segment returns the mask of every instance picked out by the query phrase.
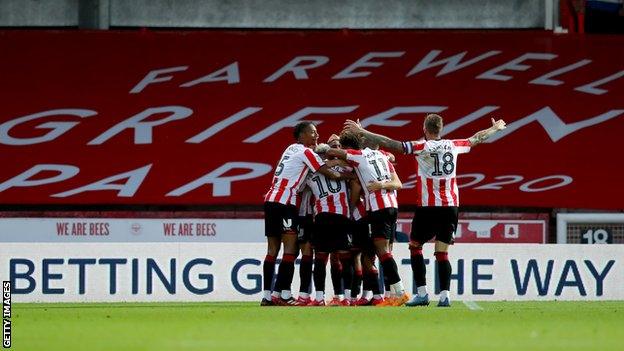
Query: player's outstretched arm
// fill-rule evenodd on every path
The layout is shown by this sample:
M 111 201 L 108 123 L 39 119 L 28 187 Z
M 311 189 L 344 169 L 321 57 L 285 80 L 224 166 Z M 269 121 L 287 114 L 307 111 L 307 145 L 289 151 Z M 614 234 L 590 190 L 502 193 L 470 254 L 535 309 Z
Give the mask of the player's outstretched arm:
M 358 121 L 346 120 L 344 124 L 343 130 L 361 135 L 362 135 L 373 143 L 377 144 L 384 149 L 389 150 L 400 153 L 404 152 L 403 146 L 401 142 L 395 140 L 383 135 L 373 133 L 364 129 Z
M 332 148 L 327 150 L 325 154 L 326 157 L 332 157 L 336 160 L 328 160 L 319 171 L 331 179 L 338 180 L 350 180 L 355 178 L 355 175 L 351 172 L 337 172 L 329 168 L 337 165 L 347 167 L 350 165 L 346 162 L 347 158 L 347 154 L 345 150 Z
M 391 177 L 392 177 L 390 181 L 385 183 L 374 181 L 376 182 L 371 182 L 367 185 L 367 189 L 370 191 L 374 191 L 382 189 L 389 190 L 398 190 L 402 188 L 402 183 L 396 173 L 391 173 Z
M 326 144 L 319 144 L 315 149 L 315 151 L 319 156 L 332 158 L 334 158 L 329 160 L 325 160 L 325 164 L 329 167 L 340 166 L 346 167 L 349 166 L 345 159 L 337 158 L 333 154 L 329 154 L 326 152 L 333 149 L 328 145 Z
M 495 120 L 492 117 L 491 121 L 493 125 L 489 128 L 478 132 L 468 139 L 472 147 L 479 144 L 483 142 L 498 131 L 506 128 L 506 124 L 503 119 Z
M 331 179 L 336 180 L 350 180 L 355 178 L 356 177 L 352 174 L 354 173 L 339 172 L 332 169 L 326 164 L 325 164 L 320 168 L 316 171 L 326 176 Z
M 344 150 L 343 149 L 332 148 L 328 150 L 327 150 L 325 154 L 328 157 L 334 157 L 341 160 L 347 160 L 347 152 Z
M 325 164 L 326 165 L 321 165 L 323 166 L 316 171 L 326 176 L 331 179 L 336 180 L 341 179 L 340 176 L 341 176 L 340 172 L 335 171 L 333 170 Z

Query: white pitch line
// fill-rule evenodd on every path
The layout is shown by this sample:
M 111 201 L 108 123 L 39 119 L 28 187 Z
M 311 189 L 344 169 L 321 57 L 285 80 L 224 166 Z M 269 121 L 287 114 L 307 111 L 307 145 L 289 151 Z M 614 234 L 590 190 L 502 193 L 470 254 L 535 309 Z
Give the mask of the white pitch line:
M 475 311 L 479 310 L 483 310 L 483 308 L 473 301 L 468 301 L 464 300 L 463 303 L 471 310 Z

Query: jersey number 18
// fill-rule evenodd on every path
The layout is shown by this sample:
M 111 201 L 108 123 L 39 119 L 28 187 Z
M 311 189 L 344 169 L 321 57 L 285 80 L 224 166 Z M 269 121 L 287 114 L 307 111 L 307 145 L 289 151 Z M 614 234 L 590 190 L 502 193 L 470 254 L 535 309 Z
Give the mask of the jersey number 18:
M 451 152 L 447 152 L 442 155 L 442 164 L 440 170 L 440 159 L 438 153 L 431 153 L 430 155 L 434 160 L 434 170 L 431 176 L 442 176 L 444 171 L 444 174 L 449 175 L 453 173 L 455 167 L 453 154 Z

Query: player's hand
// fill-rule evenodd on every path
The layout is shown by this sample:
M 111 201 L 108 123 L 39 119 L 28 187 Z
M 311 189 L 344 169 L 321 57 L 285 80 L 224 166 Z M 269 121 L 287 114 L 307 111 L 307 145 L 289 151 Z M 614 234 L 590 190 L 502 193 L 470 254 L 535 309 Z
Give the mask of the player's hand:
M 491 118 L 492 126 L 493 129 L 498 131 L 506 128 L 506 123 L 501 119 L 496 120 L 493 118 Z
M 364 131 L 364 130 L 358 118 L 356 121 L 355 121 L 347 119 L 344 123 L 343 132 L 349 132 L 359 134 Z
M 368 183 L 367 188 L 370 192 L 372 192 L 383 189 L 383 186 L 381 182 L 376 181 L 372 181 Z
M 329 138 L 327 142 L 328 144 L 334 141 L 339 141 L 340 139 L 340 137 L 338 135 L 334 134 L 332 134 Z

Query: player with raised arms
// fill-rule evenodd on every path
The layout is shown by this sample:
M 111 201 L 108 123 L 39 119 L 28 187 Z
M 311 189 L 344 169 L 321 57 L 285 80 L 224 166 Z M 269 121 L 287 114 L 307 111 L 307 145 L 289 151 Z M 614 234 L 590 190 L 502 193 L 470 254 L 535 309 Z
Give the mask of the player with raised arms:
M 448 248 L 453 242 L 458 220 L 459 193 L 456 180 L 457 160 L 459 154 L 469 152 L 472 147 L 481 143 L 506 126 L 503 120 L 492 120 L 492 127 L 478 132 L 468 139 L 442 139 L 443 121 L 442 116 L 431 114 L 426 116 L 423 126 L 424 140 L 402 142 L 365 130 L 358 121 L 346 120 L 345 131 L 356 133 L 374 141 L 387 150 L 415 155 L 417 171 L 417 207 L 414 213 L 409 244 L 413 277 L 417 287 L 417 294 L 405 305 L 410 306 L 422 306 L 430 304 L 426 286 L 426 273 L 422 249 L 423 244 L 435 237 L 435 256 L 441 292 L 438 306 L 443 307 L 450 306 L 449 290 L 450 286 L 451 267 L 448 257 Z

